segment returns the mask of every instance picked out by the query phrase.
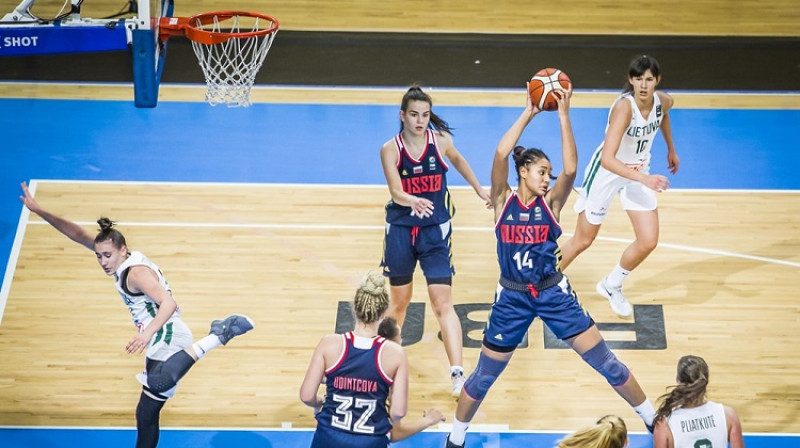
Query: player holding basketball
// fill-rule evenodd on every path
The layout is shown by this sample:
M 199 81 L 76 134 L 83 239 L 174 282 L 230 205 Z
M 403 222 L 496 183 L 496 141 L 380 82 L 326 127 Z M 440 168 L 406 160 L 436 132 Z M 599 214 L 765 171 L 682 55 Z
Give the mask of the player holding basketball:
M 145 371 L 136 376 L 143 386 L 136 412 L 137 428 L 137 448 L 151 448 L 157 446 L 159 438 L 159 415 L 166 401 L 174 395 L 178 382 L 196 362 L 209 351 L 254 328 L 252 321 L 245 316 L 232 315 L 225 319 L 212 321 L 209 335 L 193 343 L 192 334 L 187 325 L 181 320 L 180 311 L 169 286 L 160 269 L 139 251 L 129 251 L 124 235 L 116 229 L 108 218 L 99 219 L 100 232 L 94 236 L 77 224 L 55 215 L 42 208 L 29 192 L 26 183 L 21 183 L 23 194 L 20 199 L 29 210 L 39 216 L 69 238 L 94 252 L 100 265 L 106 274 L 114 277 L 116 287 L 132 316 L 137 332 L 126 345 L 126 350 L 130 355 L 146 351 Z
M 389 305 L 389 298 L 385 286 L 385 280 L 381 274 L 371 272 L 365 277 L 354 296 L 353 309 L 356 319 L 355 329 L 343 335 L 331 334 L 324 336 L 315 349 L 300 390 L 300 400 L 317 411 L 316 418 L 318 422 L 311 448 L 347 448 L 351 447 L 384 448 L 389 445 L 389 434 L 393 424 L 398 422 L 406 415 L 408 386 L 408 366 L 406 356 L 400 345 L 378 336 L 378 327 Z M 327 390 L 324 397 L 316 395 L 324 377 Z M 391 407 L 387 410 L 387 400 L 391 394 Z
M 557 240 L 561 233 L 558 217 L 572 190 L 577 168 L 577 152 L 569 115 L 571 91 L 556 90 L 562 144 L 563 171 L 550 188 L 552 163 L 540 149 L 515 146 L 525 128 L 540 111 L 528 94 L 526 107 L 498 144 L 493 162 L 491 195 L 495 212 L 498 263 L 501 273 L 489 319 L 484 330 L 484 336 L 477 366 L 465 383 L 458 401 L 453 427 L 446 443 L 447 448 L 463 447 L 468 426 L 492 385 L 504 370 L 535 317 L 539 316 L 555 335 L 564 341 L 607 380 L 619 395 L 630 404 L 649 426 L 656 413 L 632 373 L 609 349 L 591 318 L 581 306 L 566 277 L 558 269 L 559 250 Z M 508 156 L 513 153 L 519 187 L 514 191 L 508 184 L 509 165 Z
M 624 251 L 618 263 L 596 286 L 597 293 L 608 299 L 613 312 L 626 318 L 632 314 L 632 307 L 622 293 L 623 282 L 630 272 L 642 263 L 658 244 L 659 227 L 656 192 L 663 192 L 670 186 L 666 176 L 650 173 L 651 147 L 660 128 L 667 146 L 668 169 L 673 174 L 678 172 L 679 160 L 673 144 L 669 112 L 673 105 L 673 97 L 656 89 L 661 79 L 659 64 L 653 57 L 640 56 L 630 63 L 627 84 L 622 94 L 611 107 L 604 141 L 596 150 L 585 170 L 583 186 L 575 206 L 578 217 L 574 235 L 562 247 L 561 269 L 565 270 L 574 259 L 591 245 L 597 236 L 614 196 L 618 194 L 633 226 L 635 239 Z
M 677 368 L 677 384 L 672 390 L 660 397 L 654 433 L 654 448 L 697 447 L 719 447 L 744 448 L 741 424 L 737 414 L 731 407 L 710 401 L 706 398 L 709 375 L 708 365 L 702 357 L 687 355 L 679 360 Z
M 413 290 L 413 275 L 418 260 L 426 278 L 430 302 L 441 329 L 442 337 L 449 362 L 453 396 L 458 396 L 465 379 L 462 364 L 462 332 L 460 322 L 453 305 L 451 284 L 454 271 L 451 254 L 451 219 L 455 211 L 447 186 L 446 174 L 449 167 L 445 158 L 453 165 L 486 204 L 491 207 L 489 196 L 480 185 L 469 164 L 454 145 L 449 125 L 431 110 L 433 100 L 417 85 L 408 89 L 402 100 L 400 114 L 401 132 L 383 145 L 380 152 L 383 169 L 391 196 L 386 206 L 386 226 L 383 258 L 381 264 L 385 276 L 389 277 L 391 288 L 391 303 L 388 313 L 402 327 Z

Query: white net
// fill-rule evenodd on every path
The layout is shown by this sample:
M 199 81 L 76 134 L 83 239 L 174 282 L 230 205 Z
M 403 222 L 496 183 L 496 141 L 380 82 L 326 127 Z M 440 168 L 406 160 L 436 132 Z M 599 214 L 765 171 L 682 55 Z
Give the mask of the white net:
M 255 78 L 265 59 L 277 31 L 254 36 L 246 34 L 268 29 L 273 25 L 272 21 L 257 17 L 234 15 L 228 20 L 221 19 L 226 26 L 223 30 L 217 16 L 213 16 L 213 22 L 204 25 L 198 20 L 195 24 L 194 28 L 215 33 L 222 32 L 231 35 L 229 39 L 213 44 L 205 44 L 192 40 L 192 45 L 204 74 L 207 85 L 206 101 L 212 105 L 224 104 L 230 107 L 246 107 L 251 105 L 250 94 Z

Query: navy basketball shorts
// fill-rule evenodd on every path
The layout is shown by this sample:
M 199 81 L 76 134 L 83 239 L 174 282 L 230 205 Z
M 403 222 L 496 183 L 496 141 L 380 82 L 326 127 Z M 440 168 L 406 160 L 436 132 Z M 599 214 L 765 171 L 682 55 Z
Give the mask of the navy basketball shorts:
M 388 277 L 407 277 L 413 275 L 418 261 L 426 278 L 445 278 L 452 277 L 455 272 L 452 262 L 451 242 L 452 230 L 450 220 L 442 224 L 420 227 L 412 227 L 386 224 L 383 259 L 381 263 L 384 275 Z
M 559 284 L 539 292 L 538 297 L 534 298 L 529 292 L 522 292 L 504 288 L 498 284 L 493 305 L 490 314 L 484 333 L 484 340 L 496 346 L 505 347 L 516 347 L 523 339 L 530 325 L 538 315 L 542 320 L 559 339 L 566 339 L 586 331 L 592 324 L 592 320 L 588 313 L 583 309 L 571 287 L 565 275 Z
M 351 433 L 332 429 L 324 427 L 317 427 L 310 446 L 312 448 L 350 448 L 354 447 L 373 448 L 387 448 L 390 443 L 389 435 L 364 435 Z

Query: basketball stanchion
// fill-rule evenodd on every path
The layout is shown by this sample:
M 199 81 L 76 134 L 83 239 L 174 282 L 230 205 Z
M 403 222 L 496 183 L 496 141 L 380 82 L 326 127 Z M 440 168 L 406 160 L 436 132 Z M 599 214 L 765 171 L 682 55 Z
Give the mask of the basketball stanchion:
M 159 34 L 162 42 L 173 35 L 184 35 L 190 40 L 199 64 L 203 71 L 207 86 L 206 100 L 210 105 L 224 104 L 230 107 L 246 107 L 251 105 L 250 94 L 255 78 L 265 59 L 278 30 L 279 24 L 278 20 L 270 16 L 254 12 L 234 11 L 219 11 L 198 14 L 190 17 L 166 17 L 159 20 Z M 223 28 L 223 22 L 228 26 Z

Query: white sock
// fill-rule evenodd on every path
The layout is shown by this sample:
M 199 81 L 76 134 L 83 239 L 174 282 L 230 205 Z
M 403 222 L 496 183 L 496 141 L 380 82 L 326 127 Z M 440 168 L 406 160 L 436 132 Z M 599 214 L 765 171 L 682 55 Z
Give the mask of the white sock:
M 464 370 L 462 366 L 459 366 L 455 365 L 450 367 L 450 372 L 451 376 L 452 376 L 460 372 L 462 374 L 464 374 Z
M 642 419 L 647 425 L 652 425 L 654 420 L 656 416 L 656 412 L 652 404 L 648 398 L 644 402 L 637 406 L 633 407 L 635 411 Z
M 456 445 L 463 445 L 465 440 L 466 432 L 470 424 L 469 422 L 462 422 L 454 417 L 451 432 L 449 436 L 449 441 Z
M 202 358 L 206 353 L 222 344 L 217 335 L 210 334 L 191 345 L 196 355 L 198 360 Z
M 625 279 L 630 273 L 630 271 L 623 269 L 618 262 L 606 279 L 606 285 L 610 287 L 617 288 L 621 288 L 622 284 Z

